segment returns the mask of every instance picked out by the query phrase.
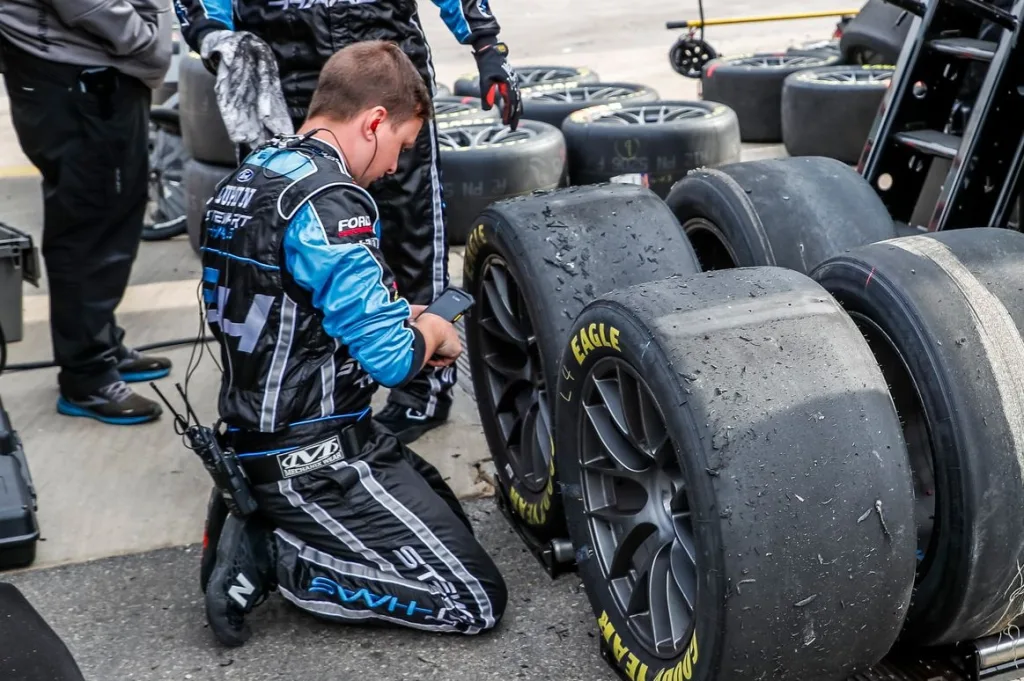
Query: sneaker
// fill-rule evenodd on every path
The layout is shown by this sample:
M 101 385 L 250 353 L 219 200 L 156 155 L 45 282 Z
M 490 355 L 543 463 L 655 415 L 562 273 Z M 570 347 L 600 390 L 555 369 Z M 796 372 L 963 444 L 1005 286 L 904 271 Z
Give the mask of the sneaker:
M 147 356 L 132 348 L 124 348 L 117 369 L 122 379 L 127 382 L 141 382 L 159 379 L 168 376 L 173 364 L 168 358 Z
M 402 443 L 407 445 L 414 441 L 430 430 L 444 424 L 448 419 L 437 416 L 429 416 L 417 410 L 393 403 L 389 403 L 374 417 L 377 422 L 396 436 Z
M 201 591 L 205 593 L 214 567 L 216 562 L 217 548 L 224 524 L 229 514 L 229 510 L 220 491 L 216 487 L 212 490 L 208 505 L 208 509 L 204 529 L 200 570 L 200 581 Z
M 273 574 L 276 557 L 273 536 L 251 518 L 243 520 L 230 513 L 225 520 L 216 550 L 216 561 L 210 577 L 205 596 L 207 620 L 216 638 L 225 646 L 234 647 L 243 645 L 251 635 L 251 631 L 243 618 L 265 599 L 274 586 Z
M 72 397 L 61 394 L 57 401 L 57 411 L 63 415 L 93 418 L 104 423 L 115 425 L 131 425 L 155 421 L 163 412 L 159 404 L 136 393 L 123 381 L 116 381 L 99 388 L 90 395 L 83 397 Z

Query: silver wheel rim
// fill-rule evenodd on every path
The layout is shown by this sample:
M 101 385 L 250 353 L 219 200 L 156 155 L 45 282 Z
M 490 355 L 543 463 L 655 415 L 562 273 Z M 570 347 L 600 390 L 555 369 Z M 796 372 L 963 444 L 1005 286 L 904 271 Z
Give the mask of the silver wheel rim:
M 828 60 L 819 56 L 811 55 L 803 55 L 783 54 L 781 55 L 758 55 L 728 61 L 733 65 L 766 68 L 786 68 L 796 66 L 804 66 L 809 67 L 825 65 Z
M 815 81 L 824 82 L 847 83 L 886 83 L 891 80 L 893 71 L 867 70 L 853 70 L 824 73 L 813 73 L 811 79 Z
M 546 90 L 542 92 L 532 93 L 525 91 L 523 92 L 529 100 L 543 101 L 572 102 L 607 101 L 626 98 L 641 92 L 641 88 L 632 88 L 594 84 L 562 89 Z
M 450 115 L 468 112 L 474 112 L 478 110 L 478 107 L 460 102 L 434 102 L 434 108 L 435 116 L 441 116 Z
M 516 72 L 518 76 L 521 87 L 532 84 L 573 80 L 577 79 L 582 75 L 577 69 L 569 67 L 517 67 Z
M 437 132 L 438 142 L 441 148 L 458 149 L 471 149 L 507 143 L 524 141 L 536 137 L 538 133 L 534 130 L 525 126 L 521 125 L 514 131 L 502 124 L 498 123 L 492 125 L 476 125 L 450 128 L 446 130 Z
M 706 108 L 694 105 L 653 104 L 624 107 L 618 110 L 597 112 L 592 118 L 593 122 L 601 123 L 627 125 L 644 125 L 657 124 L 681 120 L 702 118 L 708 116 L 711 111 L 710 107 Z

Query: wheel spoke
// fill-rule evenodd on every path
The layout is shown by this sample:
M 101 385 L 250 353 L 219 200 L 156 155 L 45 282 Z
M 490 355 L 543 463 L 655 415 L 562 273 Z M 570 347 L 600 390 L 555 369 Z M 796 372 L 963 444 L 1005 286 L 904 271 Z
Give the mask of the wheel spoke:
M 695 563 L 681 543 L 677 541 L 672 546 L 670 554 L 671 576 L 679 592 L 680 598 L 685 602 L 688 612 L 692 614 L 695 610 L 697 588 Z
M 643 449 L 648 455 L 656 458 L 665 449 L 665 445 L 669 443 L 668 433 L 663 420 L 658 411 L 656 404 L 638 386 L 638 396 L 640 404 L 639 414 L 641 424 L 640 429 L 643 434 Z
M 536 445 L 534 452 L 533 465 L 535 471 L 547 471 L 553 456 L 551 428 L 549 420 L 550 416 L 545 393 L 540 391 L 537 396 L 536 409 L 537 416 L 534 422 L 534 441 Z
M 626 577 L 631 569 L 638 550 L 657 530 L 653 525 L 644 523 L 630 524 L 628 522 L 623 524 L 624 531 L 615 549 L 614 557 L 609 568 L 609 578 L 613 579 Z
M 514 344 L 522 347 L 526 346 L 526 338 L 519 328 L 509 302 L 507 298 L 502 296 L 499 292 L 498 285 L 492 281 L 484 281 L 484 287 L 493 316 L 487 319 L 496 321 L 500 328 L 500 332 L 492 325 L 486 325 L 482 319 L 485 330 L 496 331 L 495 335 L 504 336 Z
M 671 579 L 671 553 L 672 541 L 662 544 L 653 555 L 650 565 L 647 583 L 647 602 L 649 613 L 652 638 L 657 649 L 672 649 L 677 639 L 683 635 L 686 631 L 677 631 L 674 621 L 680 619 L 673 612 L 674 607 L 679 607 L 679 593 Z
M 585 406 L 585 411 L 601 445 L 616 465 L 630 472 L 637 473 L 645 471 L 653 462 L 640 457 L 630 442 L 619 430 L 610 414 L 607 405 L 602 405 Z

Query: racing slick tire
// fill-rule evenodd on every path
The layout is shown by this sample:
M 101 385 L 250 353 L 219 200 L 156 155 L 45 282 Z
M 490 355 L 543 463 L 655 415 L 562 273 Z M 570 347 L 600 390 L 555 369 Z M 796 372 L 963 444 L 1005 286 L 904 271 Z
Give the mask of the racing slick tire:
M 198 54 L 191 52 L 181 60 L 179 75 L 179 103 L 182 140 L 190 157 L 207 164 L 237 166 L 236 146 L 229 136 L 220 113 L 215 94 L 215 77 L 207 71 Z
M 835 65 L 841 58 L 837 55 L 770 53 L 757 53 L 718 58 L 709 62 L 703 67 L 701 77 L 701 91 L 703 100 L 724 104 L 733 109 L 738 117 L 742 142 L 778 143 L 782 141 L 781 114 L 781 100 L 783 83 L 786 77 L 800 70 Z
M 514 132 L 498 120 L 478 120 L 436 124 L 442 171 L 442 186 L 449 244 L 464 244 L 477 216 L 492 202 L 544 189 L 553 189 L 563 184 L 566 175 L 565 142 L 561 132 L 552 126 L 534 121 L 521 121 Z
M 845 25 L 840 41 L 840 48 L 843 64 L 896 64 L 912 24 L 911 17 L 904 15 L 904 10 L 883 0 L 868 0 L 858 13 Z
M 1024 560 L 1024 423 L 1024 342 L 1020 333 L 1024 325 L 1024 275 L 1019 264 L 1024 257 L 1024 234 L 1002 228 L 970 228 L 903 237 L 853 250 L 822 263 L 811 275 L 844 307 L 866 336 L 884 372 L 904 428 L 915 485 L 918 549 L 916 586 L 901 642 L 917 645 L 936 645 L 971 640 L 1005 630 L 1024 608 L 1024 580 L 1019 569 Z
M 741 152 L 740 131 L 735 113 L 726 106 L 702 101 L 661 101 L 642 104 L 615 102 L 581 109 L 568 116 L 562 126 L 568 150 L 570 183 L 576 185 L 621 181 L 643 184 L 664 199 L 674 183 L 695 168 L 739 161 Z
M 497 107 L 493 107 L 489 110 L 483 111 L 480 98 L 465 96 L 461 97 L 451 96 L 435 97 L 433 101 L 435 123 L 445 123 L 469 121 L 477 121 L 481 122 L 499 120 L 501 116 Z
M 705 270 L 755 266 L 780 266 L 806 274 L 819 263 L 848 249 L 897 236 L 896 228 L 886 208 L 869 184 L 853 169 L 834 159 L 815 157 L 801 157 L 750 161 L 694 171 L 675 185 L 666 200 L 690 239 Z
M 692 249 L 666 205 L 646 188 L 632 185 L 606 184 L 583 187 L 570 187 L 495 203 L 480 215 L 468 241 L 464 257 L 463 287 L 475 297 L 474 309 L 466 316 L 466 345 L 480 419 L 495 465 L 498 491 L 533 543 L 566 536 L 555 462 L 552 456 L 552 411 L 561 352 L 570 325 L 581 308 L 594 297 L 609 290 L 675 274 L 691 274 L 700 271 Z
M 789 156 L 825 156 L 852 165 L 857 164 L 896 67 L 883 65 L 853 65 L 809 69 L 792 74 L 786 78 L 783 86 L 781 116 L 783 141 Z
M 201 228 L 207 202 L 212 198 L 216 190 L 216 185 L 228 175 L 235 170 L 236 166 L 217 166 L 192 159 L 188 159 L 184 166 L 184 181 L 187 204 L 187 231 L 191 247 L 199 255 L 203 241 L 203 237 Z
M 545 122 L 560 128 L 566 117 L 575 111 L 591 106 L 614 102 L 618 102 L 631 105 L 637 103 L 657 100 L 659 95 L 656 91 L 643 85 L 628 83 L 601 83 L 588 84 L 570 83 L 543 83 L 521 89 L 524 108 L 523 118 Z
M 780 268 L 743 268 L 650 282 L 598 296 L 573 322 L 563 346 L 555 412 L 559 477 L 577 566 L 611 660 L 627 679 L 709 681 L 720 679 L 843 679 L 880 661 L 896 640 L 909 603 L 914 577 L 914 527 L 911 478 L 899 421 L 882 375 L 863 336 L 838 304 L 808 276 Z
M 518 66 L 512 65 L 518 77 L 520 88 L 543 83 L 570 82 L 570 81 L 582 84 L 599 82 L 599 77 L 596 72 L 586 67 L 532 65 L 528 66 Z M 469 96 L 480 97 L 479 73 L 471 72 L 462 75 L 455 80 L 452 92 L 457 96 Z

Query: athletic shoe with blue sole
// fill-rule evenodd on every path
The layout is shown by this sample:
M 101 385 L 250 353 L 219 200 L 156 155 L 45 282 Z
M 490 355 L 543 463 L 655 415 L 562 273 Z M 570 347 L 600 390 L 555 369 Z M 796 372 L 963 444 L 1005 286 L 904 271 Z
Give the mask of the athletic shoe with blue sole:
M 111 425 L 134 425 L 153 421 L 159 418 L 163 411 L 158 403 L 138 395 L 123 381 L 117 381 L 98 389 L 88 396 L 78 397 L 60 396 L 57 401 L 57 411 L 63 415 L 90 418 Z
M 129 348 L 125 348 L 117 367 L 119 374 L 124 381 L 131 383 L 155 380 L 166 377 L 170 372 L 172 365 L 170 359 L 144 355 L 136 350 Z

